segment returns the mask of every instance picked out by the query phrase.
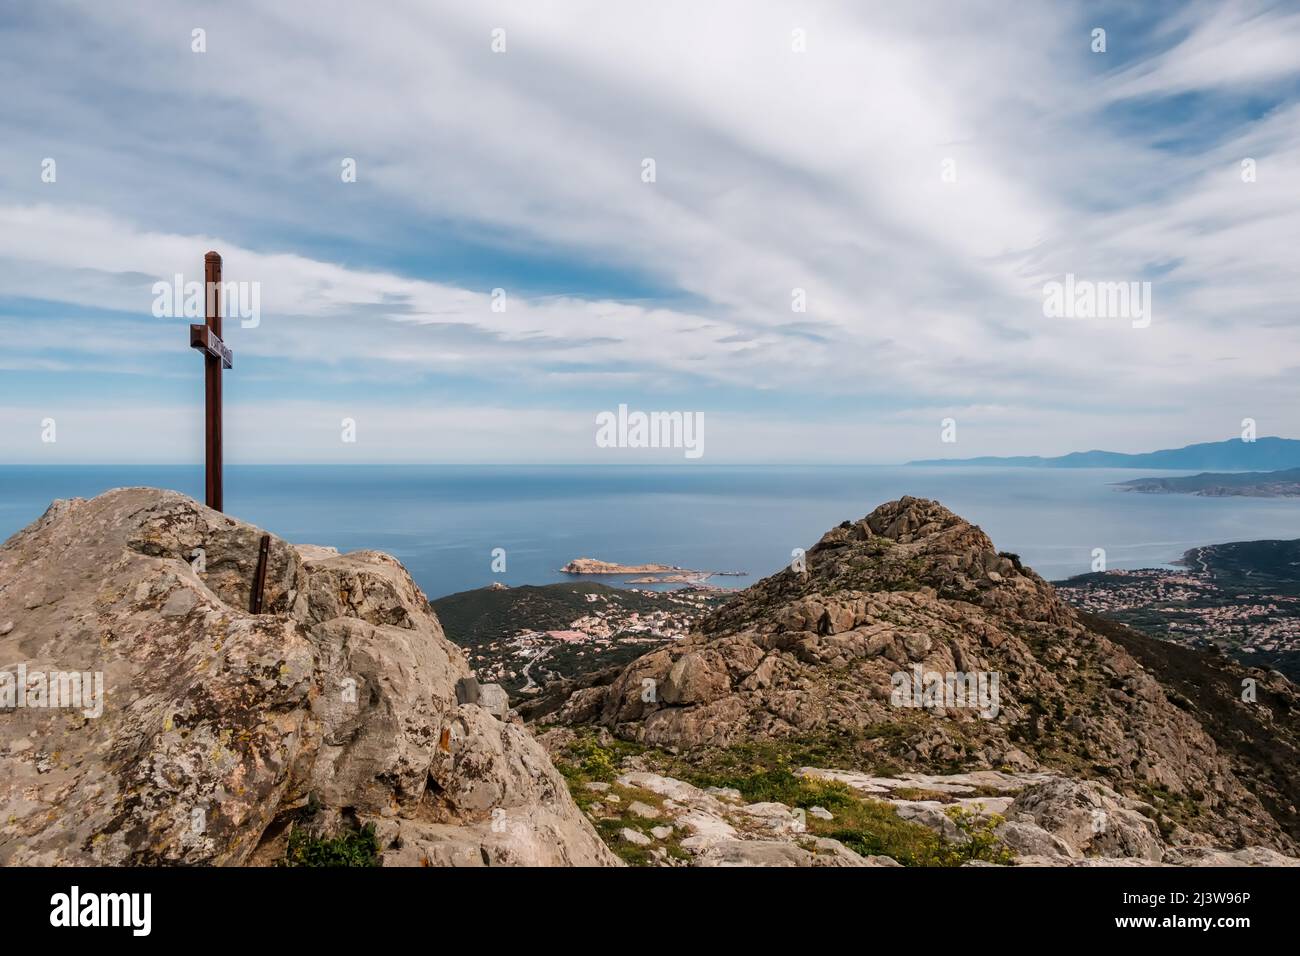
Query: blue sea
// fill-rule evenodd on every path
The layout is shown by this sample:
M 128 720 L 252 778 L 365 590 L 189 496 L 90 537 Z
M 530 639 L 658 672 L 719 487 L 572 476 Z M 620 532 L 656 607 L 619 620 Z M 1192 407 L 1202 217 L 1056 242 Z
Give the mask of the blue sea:
M 879 504 L 906 494 L 934 498 L 987 531 L 999 549 L 1017 552 L 1040 574 L 1054 580 L 1090 570 L 1093 548 L 1105 547 L 1109 568 L 1166 566 L 1193 546 L 1237 540 L 1300 537 L 1300 503 L 1293 499 L 1210 498 L 1118 492 L 1111 483 L 1169 472 L 968 467 L 772 466 L 226 466 L 226 511 L 294 542 L 384 550 L 401 559 L 430 598 L 502 581 L 513 586 L 566 580 L 558 569 L 574 557 L 592 557 L 622 563 L 663 563 L 698 569 L 750 572 L 747 577 L 715 578 L 723 586 L 745 586 L 789 563 L 792 548 L 810 546 L 835 523 L 864 516 Z M 116 486 L 145 485 L 175 489 L 202 499 L 201 466 L 0 466 L 0 540 L 37 518 L 54 498 L 89 497 Z M 506 572 L 492 573 L 492 551 L 506 550 Z

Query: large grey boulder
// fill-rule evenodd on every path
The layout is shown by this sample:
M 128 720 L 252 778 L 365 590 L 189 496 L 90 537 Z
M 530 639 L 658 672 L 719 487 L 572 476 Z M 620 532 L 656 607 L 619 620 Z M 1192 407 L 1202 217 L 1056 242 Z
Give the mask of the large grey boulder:
M 1001 842 L 1018 856 L 1030 856 L 1063 859 L 1080 858 L 1079 851 L 1055 835 L 1033 824 L 1013 821 L 1008 821 L 998 827 L 996 833 Z
M 492 683 L 481 685 L 479 689 L 479 705 L 502 721 L 506 720 L 510 710 L 508 693 L 500 684 Z
M 1164 847 L 1157 825 L 1139 811 L 1140 803 L 1123 797 L 1100 782 L 1059 778 L 1028 787 L 1017 796 L 1006 814 L 1011 822 L 1032 824 L 1059 839 L 1066 846 L 1068 856 L 1137 858 L 1158 862 L 1164 857 Z
M 698 855 L 695 865 L 710 867 L 807 867 L 813 865 L 813 853 L 791 842 L 767 840 L 725 840 L 713 844 Z
M 1300 867 L 1300 859 L 1286 856 L 1270 848 L 1257 846 L 1230 850 L 1217 849 L 1206 847 L 1189 847 L 1173 849 L 1166 854 L 1165 861 L 1179 866 L 1239 866 L 1256 867 L 1261 866 Z
M 385 864 L 618 864 L 572 800 L 545 752 L 521 726 L 504 723 L 481 705 L 457 703 L 456 682 L 473 675 L 461 650 L 446 639 L 424 596 L 399 563 L 385 554 L 294 546 L 271 535 L 262 615 L 248 613 L 262 531 L 172 492 L 133 488 L 53 504 L 44 516 L 0 546 L 0 622 L 14 626 L 0 636 L 0 667 L 12 692 L 20 668 L 28 685 L 74 688 L 74 672 L 93 691 L 71 706 L 23 706 L 3 715 L 0 762 L 0 865 L 257 864 L 279 858 L 291 824 L 330 834 L 342 826 L 375 823 Z

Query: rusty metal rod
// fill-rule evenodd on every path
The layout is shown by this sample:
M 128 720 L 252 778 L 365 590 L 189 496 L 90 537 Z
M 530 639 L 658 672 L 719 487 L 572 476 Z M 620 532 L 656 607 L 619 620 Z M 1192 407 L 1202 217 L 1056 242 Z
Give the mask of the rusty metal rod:
M 253 587 L 250 600 L 250 614 L 261 614 L 270 541 L 269 534 L 262 536 L 260 543 L 258 560 Z

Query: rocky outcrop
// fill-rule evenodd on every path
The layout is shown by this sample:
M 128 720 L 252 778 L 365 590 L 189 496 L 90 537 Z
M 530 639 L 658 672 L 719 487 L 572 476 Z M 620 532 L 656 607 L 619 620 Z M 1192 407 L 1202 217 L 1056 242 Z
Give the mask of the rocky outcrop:
M 1300 866 L 1300 860 L 1262 846 L 1230 850 L 1169 844 L 1152 820 L 1158 814 L 1152 805 L 1124 797 L 1097 782 L 1081 782 L 1055 774 L 984 771 L 943 775 L 910 773 L 893 778 L 804 766 L 796 771 L 799 778 L 848 786 L 869 803 L 881 803 L 904 821 L 931 829 L 945 845 L 974 847 L 973 840 L 991 835 L 995 843 L 961 865 L 1096 866 Z M 836 839 L 816 832 L 819 823 L 850 840 L 855 837 L 831 811 L 816 805 L 798 809 L 778 802 L 747 803 L 738 790 L 718 787 L 701 788 L 667 775 L 630 769 L 644 758 L 629 757 L 614 782 L 585 784 L 600 795 L 587 809 L 594 820 L 618 819 L 628 812 L 659 824 L 648 830 L 623 827 L 615 840 L 649 849 L 649 861 L 658 866 L 819 866 L 852 867 L 901 865 L 889 856 L 860 854 Z M 571 732 L 561 727 L 542 736 L 548 746 L 561 747 Z M 633 798 L 644 793 L 654 806 Z
M 910 773 L 894 778 L 808 767 L 800 769 L 800 775 L 844 784 L 869 797 L 890 804 L 901 818 L 925 825 L 950 842 L 964 842 L 971 838 L 955 825 L 949 813 L 954 807 L 995 824 L 994 834 L 1020 863 L 1026 858 L 1033 865 L 1081 865 L 1103 859 L 1130 865 L 1158 864 L 1172 853 L 1153 820 L 1157 813 L 1151 805 L 1124 797 L 1097 781 L 1082 782 L 1056 774 L 983 771 L 942 775 Z M 1255 848 L 1236 865 L 1266 865 L 1263 848 Z M 923 800 L 910 795 L 918 790 L 927 794 Z M 1274 853 L 1275 859 L 1289 859 Z
M 383 863 L 392 865 L 617 864 L 576 806 L 546 753 L 490 690 L 481 703 L 457 703 L 456 682 L 473 675 L 461 651 L 446 639 L 426 600 L 397 560 L 374 551 L 345 554 L 270 538 L 261 615 L 248 612 L 262 530 L 210 510 L 179 494 L 140 488 L 115 490 L 91 500 L 61 501 L 0 548 L 0 670 L 0 704 L 6 687 L 24 698 L 0 719 L 0 864 L 257 864 L 277 861 L 293 826 L 321 836 L 373 823 Z
M 628 739 L 655 746 L 694 749 L 768 738 L 820 736 L 861 741 L 861 766 L 887 762 L 921 771 L 998 770 L 1050 773 L 1080 781 L 1079 810 L 1100 809 L 1125 826 L 1099 841 L 1082 842 L 1073 829 L 1039 828 L 1081 853 L 1110 853 L 1118 840 L 1126 853 L 1154 853 L 1148 825 L 1164 827 L 1175 845 L 1263 846 L 1294 854 L 1295 845 L 1247 787 L 1200 723 L 1171 700 L 1164 686 L 1124 649 L 1088 625 L 1014 554 L 998 552 L 984 533 L 933 501 L 905 497 L 831 530 L 795 565 L 763 580 L 702 621 L 688 638 L 636 659 L 606 686 L 584 688 L 548 720 L 597 723 Z M 1157 822 L 1137 823 L 1123 800 L 1144 798 Z M 1049 811 L 1024 805 L 1017 811 L 1035 820 Z
M 1096 856 L 1140 858 L 1159 862 L 1164 857 L 1164 847 L 1157 825 L 1141 809 L 1153 815 L 1153 808 L 1138 801 L 1126 799 L 1104 785 L 1094 781 L 1084 782 L 1068 779 L 1056 779 L 1029 787 L 1019 794 L 1008 810 L 1011 819 L 1049 833 L 1064 846 L 1066 855 L 1073 857 Z
M 672 857 L 661 847 L 650 852 L 661 865 L 687 865 L 707 867 L 875 867 L 900 865 L 887 857 L 858 854 L 837 840 L 818 836 L 807 830 L 806 813 L 776 802 L 746 804 L 736 792 L 714 788 L 708 792 L 683 781 L 649 772 L 622 773 L 615 782 L 619 789 L 646 792 L 660 798 L 657 808 L 641 804 L 641 813 L 664 822 L 648 835 L 626 827 L 618 838 L 644 847 L 673 838 L 685 857 Z M 617 805 L 622 799 L 611 793 L 604 799 Z

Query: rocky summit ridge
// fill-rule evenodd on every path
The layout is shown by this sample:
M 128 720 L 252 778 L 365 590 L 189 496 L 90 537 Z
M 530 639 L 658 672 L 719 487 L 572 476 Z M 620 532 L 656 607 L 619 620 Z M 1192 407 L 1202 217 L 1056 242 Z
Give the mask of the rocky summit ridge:
M 1043 775 L 1015 809 L 1032 826 L 1047 784 L 1085 817 L 1103 806 L 1146 816 L 1129 849 L 1105 847 L 1105 855 L 1157 859 L 1220 849 L 1262 848 L 1294 856 L 1296 847 L 1185 704 L 1121 646 L 1089 626 L 1015 555 L 998 551 L 985 533 L 932 500 L 906 497 L 829 531 L 798 562 L 752 586 L 706 617 L 689 637 L 636 659 L 605 685 L 576 690 L 549 720 L 568 726 L 593 725 L 626 740 L 675 752 L 725 748 L 748 742 L 825 737 L 856 741 L 858 768 L 825 768 L 859 783 L 872 777 L 853 771 L 885 764 L 931 775 L 994 772 Z M 910 692 L 923 678 L 996 674 L 996 714 L 940 694 L 917 706 Z M 1287 683 L 1280 675 L 1258 673 L 1260 680 Z M 1071 853 L 1089 841 L 1070 840 Z
M 661 865 L 893 866 L 896 862 L 1046 865 L 1295 865 L 1294 792 L 1283 766 L 1255 774 L 1259 748 L 1292 737 L 1297 695 L 1282 676 L 1257 670 L 1258 703 L 1237 699 L 1227 665 L 1202 689 L 1197 661 L 1179 659 L 1177 684 L 1134 634 L 1077 614 L 1014 555 L 997 551 L 984 533 L 935 502 L 907 497 L 830 530 L 797 564 L 759 582 L 701 620 L 694 632 L 542 707 L 547 752 L 492 685 L 481 686 L 405 569 L 389 555 L 292 544 L 173 492 L 133 488 L 53 504 L 42 518 L 0 545 L 0 865 L 273 864 L 291 858 L 299 836 L 323 845 L 345 834 L 370 833 L 375 861 L 388 865 L 611 865 L 655 860 Z M 702 754 L 732 780 L 735 751 L 785 741 L 812 758 L 763 777 L 763 796 L 705 777 L 691 755 Z M 249 612 L 262 540 L 268 540 L 261 613 Z
M 322 840 L 340 832 L 373 832 L 379 861 L 387 865 L 618 864 L 575 803 L 546 753 L 517 719 L 484 702 L 491 696 L 456 691 L 474 687 L 464 653 L 447 639 L 423 595 L 397 560 L 372 550 L 348 554 L 269 538 L 262 614 L 248 612 L 263 531 L 172 492 L 127 487 L 95 497 L 55 502 L 44 516 L 0 546 L 0 691 L 14 693 L 21 672 L 24 703 L 10 702 L 0 743 L 0 865 L 267 864 L 281 860 L 295 829 Z M 67 706 L 73 675 L 103 681 L 98 706 Z

